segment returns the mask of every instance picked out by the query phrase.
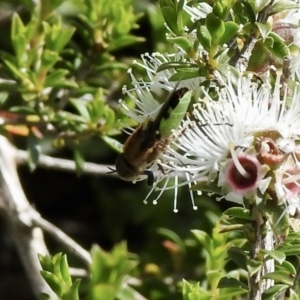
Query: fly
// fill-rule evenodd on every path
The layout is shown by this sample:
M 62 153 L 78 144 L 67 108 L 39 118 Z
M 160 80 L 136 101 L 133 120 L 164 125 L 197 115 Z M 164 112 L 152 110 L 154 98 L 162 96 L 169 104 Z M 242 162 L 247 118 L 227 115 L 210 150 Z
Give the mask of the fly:
M 148 185 L 153 185 L 154 181 L 154 177 L 152 172 L 149 168 L 159 157 L 165 151 L 171 140 L 170 140 L 173 130 L 177 129 L 179 126 L 186 113 L 191 100 L 192 92 L 185 88 L 181 88 L 172 92 L 159 111 L 158 115 L 153 119 L 149 118 L 138 126 L 134 131 L 127 139 L 123 148 L 123 152 L 117 157 L 115 165 L 118 176 L 125 181 L 135 181 L 141 176 L 146 175 Z

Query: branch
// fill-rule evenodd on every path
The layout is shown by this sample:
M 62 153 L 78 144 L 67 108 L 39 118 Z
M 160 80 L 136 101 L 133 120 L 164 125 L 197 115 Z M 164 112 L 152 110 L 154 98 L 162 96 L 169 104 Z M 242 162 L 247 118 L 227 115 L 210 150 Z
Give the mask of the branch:
M 62 231 L 54 225 L 51 223 L 47 221 L 38 215 L 35 215 L 33 219 L 32 218 L 32 223 L 47 232 L 59 242 L 66 246 L 66 247 L 70 253 L 72 253 L 80 258 L 88 265 L 90 265 L 92 261 L 91 258 L 90 254 L 72 239 Z
M 0 136 L 0 209 L 5 217 L 7 224 L 28 277 L 35 296 L 38 299 L 41 293 L 45 293 L 51 296 L 55 296 L 50 288 L 40 274 L 41 267 L 38 258 L 38 254 L 44 255 L 48 253 L 43 237 L 42 231 L 38 228 L 31 227 L 31 220 L 33 215 L 39 215 L 30 205 L 24 193 L 16 171 L 15 157 L 16 151 L 7 140 L 2 136 Z
M 41 154 L 39 157 L 38 166 L 48 169 L 53 169 L 65 171 L 70 172 L 76 172 L 75 162 L 71 160 L 56 158 Z M 107 174 L 110 172 L 109 167 L 114 169 L 114 165 L 101 165 L 93 163 L 85 162 L 82 172 L 85 174 L 89 174 L 107 176 L 116 176 L 116 174 Z M 16 150 L 16 160 L 17 164 L 27 164 L 28 158 L 28 153 L 23 150 Z
M 76 166 L 74 161 L 72 160 L 57 158 L 49 156 L 43 154 L 39 156 L 39 160 L 36 166 L 42 167 L 48 169 L 52 169 L 69 172 L 76 173 Z M 89 162 L 85 162 L 83 167 L 82 174 L 94 175 L 109 176 L 118 177 L 117 173 L 111 173 L 111 169 L 115 170 L 115 165 L 101 165 Z M 16 161 L 18 165 L 26 165 L 28 160 L 28 152 L 21 150 L 16 150 Z M 178 178 L 186 179 L 186 176 L 184 172 L 180 174 L 176 174 Z M 161 173 L 161 171 L 157 171 L 153 173 L 154 177 L 158 177 Z M 172 175 L 175 176 L 174 172 Z

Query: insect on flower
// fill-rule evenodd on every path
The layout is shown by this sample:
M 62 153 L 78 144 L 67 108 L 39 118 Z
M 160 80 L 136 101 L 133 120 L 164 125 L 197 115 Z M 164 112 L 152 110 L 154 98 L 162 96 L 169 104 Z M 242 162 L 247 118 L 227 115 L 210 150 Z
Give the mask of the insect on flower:
M 152 171 L 148 169 L 159 157 L 165 150 L 171 141 L 172 132 L 179 127 L 180 124 L 186 113 L 191 100 L 192 92 L 185 88 L 180 88 L 171 93 L 160 109 L 156 117 L 154 119 L 149 118 L 138 126 L 132 134 L 127 139 L 123 148 L 123 152 L 117 157 L 115 165 L 116 167 L 116 171 L 121 179 L 128 181 L 135 181 L 145 174 L 148 178 L 148 185 L 153 185 L 154 179 Z

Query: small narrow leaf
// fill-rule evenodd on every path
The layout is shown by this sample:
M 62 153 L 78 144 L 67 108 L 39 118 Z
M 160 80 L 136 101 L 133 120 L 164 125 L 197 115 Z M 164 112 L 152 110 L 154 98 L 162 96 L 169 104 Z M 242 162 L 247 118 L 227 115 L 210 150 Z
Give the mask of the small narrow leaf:
M 41 147 L 39 144 L 39 140 L 33 133 L 31 129 L 30 132 L 28 136 L 27 142 L 28 160 L 28 164 L 31 171 L 34 171 L 37 166 L 41 152 Z
M 267 254 L 272 258 L 276 260 L 279 264 L 281 264 L 285 261 L 286 257 L 286 256 L 282 251 L 274 250 L 270 251 L 266 250 L 262 250 L 263 253 Z
M 76 167 L 76 171 L 79 176 L 82 173 L 84 166 L 85 161 L 83 155 L 82 150 L 78 147 L 76 146 L 74 149 L 74 159 Z
M 281 270 L 282 271 L 277 271 L 270 273 L 265 274 L 263 277 L 265 279 L 270 279 L 275 280 L 276 283 L 280 283 L 288 285 L 291 287 L 292 287 L 294 283 L 294 279 L 289 272 Z
M 222 277 L 218 284 L 218 288 L 236 288 L 240 289 L 249 290 L 248 286 L 234 278 L 230 277 Z
M 273 286 L 265 291 L 263 292 L 262 296 L 262 300 L 271 300 L 276 299 L 277 296 L 281 293 L 288 289 L 290 287 L 287 285 L 282 285 L 278 284 L 278 285 Z
M 233 217 L 239 218 L 245 220 L 251 220 L 250 211 L 248 209 L 240 207 L 232 207 L 225 211 L 223 214 L 226 215 Z

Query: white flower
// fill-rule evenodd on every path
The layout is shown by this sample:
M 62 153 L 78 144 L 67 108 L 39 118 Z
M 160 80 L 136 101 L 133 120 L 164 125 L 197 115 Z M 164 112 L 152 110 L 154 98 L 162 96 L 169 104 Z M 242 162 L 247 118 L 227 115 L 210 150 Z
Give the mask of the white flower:
M 300 109 L 299 100 L 300 94 L 296 86 L 292 96 L 289 100 L 285 89 L 281 87 L 279 75 L 273 88 L 267 83 L 259 87 L 248 77 L 239 77 L 235 88 L 229 79 L 224 88 L 218 91 L 218 99 L 214 100 L 204 91 L 205 97 L 196 105 L 192 116 L 183 125 L 185 129 L 182 134 L 174 143 L 179 150 L 175 156 L 181 164 L 177 164 L 179 170 L 185 170 L 192 174 L 192 182 L 205 181 L 209 184 L 216 181 L 226 199 L 241 203 L 243 198 L 266 192 L 272 179 L 266 175 L 269 169 L 289 175 L 289 179 L 294 184 L 298 185 L 300 171 L 296 157 L 296 145 L 294 141 L 300 139 Z M 287 206 L 294 203 L 294 195 L 285 192 L 283 199 Z M 288 189 L 286 182 L 282 180 L 277 182 L 286 190 Z M 292 174 L 288 171 L 292 166 L 296 171 Z M 286 152 L 288 148 L 292 153 Z M 281 91 L 285 91 L 282 97 Z M 242 176 L 246 180 L 241 180 Z
M 141 89 L 149 88 L 153 92 L 158 94 L 165 90 L 170 92 L 174 90 L 175 86 L 178 88 L 185 87 L 189 89 L 194 90 L 204 79 L 200 77 L 185 80 L 179 77 L 177 81 L 170 81 L 170 78 L 177 73 L 174 69 L 167 68 L 163 70 L 158 72 L 158 68 L 165 64 L 172 63 L 185 63 L 187 64 L 194 63 L 194 61 L 185 59 L 186 53 L 181 50 L 177 48 L 174 54 L 163 54 L 156 52 L 151 55 L 148 52 L 141 56 L 143 62 L 134 61 L 135 64 L 145 69 L 147 73 L 149 80 L 139 80 L 135 77 L 131 71 L 131 69 L 128 71 L 131 77 L 133 88 L 134 90 Z M 178 81 L 179 81 L 179 85 L 177 86 Z
M 134 109 L 122 101 L 120 102 L 124 113 L 139 124 L 136 130 L 143 131 L 143 125 L 146 129 L 149 121 L 155 120 L 166 100 L 159 95 L 162 89 L 168 91 L 170 96 L 176 89 L 186 88 L 190 90 L 201 83 L 201 78 L 197 78 L 192 80 L 184 80 L 177 82 L 170 82 L 168 78 L 173 71 L 164 71 L 155 73 L 156 69 L 165 61 L 165 57 L 161 55 L 155 55 L 151 56 L 147 55 L 143 57 L 145 65 L 143 65 L 147 70 L 149 77 L 149 83 L 142 80 L 137 80 L 129 69 L 132 80 L 132 88 L 125 87 L 124 91 L 131 99 L 135 104 Z M 141 160 L 140 158 L 130 157 L 131 162 L 124 158 L 121 154 L 116 161 L 116 168 L 119 176 L 125 180 L 132 181 L 144 180 L 147 176 L 149 181 L 149 173 L 155 175 L 154 185 L 144 200 L 145 203 L 154 191 L 158 191 L 158 195 L 152 203 L 156 204 L 162 193 L 167 189 L 175 189 L 174 211 L 177 212 L 177 199 L 178 187 L 184 184 L 178 182 L 183 178 L 187 185 L 191 177 L 183 171 L 177 170 L 176 166 L 178 163 L 174 156 L 176 152 L 170 148 L 171 141 L 175 138 L 177 133 L 176 128 L 173 128 L 174 132 L 168 137 L 164 137 L 160 141 L 149 148 L 146 146 L 142 153 L 135 155 L 140 157 L 143 153 L 147 156 L 159 149 L 159 154 L 145 166 L 145 172 L 138 171 L 131 166 L 138 163 L 137 159 Z M 130 127 L 125 130 L 133 136 L 137 133 Z M 130 147 L 137 147 L 140 141 L 138 139 L 134 145 L 130 144 Z M 166 173 L 163 170 L 165 165 L 170 166 Z M 191 197 L 194 209 L 197 209 L 194 203 L 193 197 L 191 192 Z M 175 180 L 170 187 L 169 183 L 171 179 Z M 159 134 L 159 128 L 155 128 L 155 132 Z M 130 149 L 125 150 L 126 142 L 123 151 L 129 152 Z M 157 75 L 154 79 L 152 73 Z M 160 92 L 156 94 L 152 90 Z M 155 79 L 160 78 L 156 82 Z M 149 139 L 153 138 L 149 136 Z
M 194 22 L 200 19 L 201 19 L 205 18 L 208 14 L 212 12 L 212 8 L 209 4 L 202 2 L 203 3 L 198 3 L 196 7 L 189 5 L 185 2 L 183 8 L 191 17 L 192 22 Z

